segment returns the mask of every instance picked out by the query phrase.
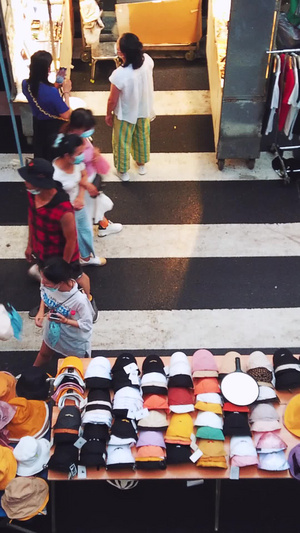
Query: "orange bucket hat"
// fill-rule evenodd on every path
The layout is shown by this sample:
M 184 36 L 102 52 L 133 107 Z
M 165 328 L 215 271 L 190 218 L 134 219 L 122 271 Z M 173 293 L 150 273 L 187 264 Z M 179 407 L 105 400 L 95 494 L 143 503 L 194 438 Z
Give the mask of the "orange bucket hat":
M 17 470 L 17 462 L 14 456 L 12 449 L 4 446 L 0 446 L 0 490 L 4 490 L 10 481 L 16 476 Z
M 22 436 L 32 436 L 36 438 L 40 438 L 46 433 L 49 428 L 49 413 L 47 404 L 43 401 L 33 400 L 28 400 L 19 396 L 9 401 L 9 404 L 18 408 L 13 418 L 6 427 L 9 432 L 9 440 L 13 442 L 18 442 Z
M 0 400 L 8 402 L 11 399 L 16 397 L 16 384 L 17 380 L 16 379 L 13 375 L 8 372 L 2 371 L 0 371 Z
M 203 378 L 195 378 L 194 381 L 194 391 L 197 396 L 197 394 L 210 393 L 221 393 L 220 388 L 218 380 L 216 377 L 205 377 Z

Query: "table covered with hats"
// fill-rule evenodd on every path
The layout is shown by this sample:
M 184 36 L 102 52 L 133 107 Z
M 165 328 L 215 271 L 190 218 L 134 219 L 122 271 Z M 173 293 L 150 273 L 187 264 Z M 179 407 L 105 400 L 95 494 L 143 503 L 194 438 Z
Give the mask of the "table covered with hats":
M 223 479 L 300 478 L 300 361 L 287 349 L 279 349 L 271 356 L 257 350 L 245 357 L 230 351 L 224 356 L 215 356 L 207 349 L 199 349 L 190 357 L 179 351 L 168 357 L 153 355 L 136 359 L 131 353 L 122 353 L 116 358 L 96 357 L 88 360 L 70 356 L 58 361 L 57 375 L 51 380 L 40 368 L 30 367 L 17 379 L 7 372 L 0 372 L 0 492 L 2 508 L 10 519 L 25 520 L 43 511 L 49 497 L 46 480 L 53 482 L 70 479 L 110 480 L 183 479 L 188 480 L 215 479 L 217 484 Z M 241 361 L 241 371 L 256 385 L 257 393 L 250 406 L 242 398 L 242 391 L 237 391 L 235 404 L 222 385 L 235 372 L 236 360 Z
M 221 394 L 220 384 L 223 377 L 234 369 L 235 352 L 213 357 L 207 350 L 197 350 L 196 357 L 177 352 L 170 357 L 151 356 L 136 359 L 129 354 L 122 354 L 117 358 L 97 358 L 80 360 L 77 369 L 82 388 L 80 393 L 68 383 L 68 363 L 66 359 L 59 361 L 55 395 L 57 406 L 53 408 L 53 445 L 48 475 L 49 480 L 67 479 L 70 475 L 70 464 L 86 466 L 86 475 L 75 475 L 74 479 L 140 479 L 231 479 L 231 466 L 239 467 L 239 478 L 291 478 L 288 460 L 289 453 L 300 441 L 300 392 L 300 367 L 291 391 L 275 389 L 273 356 L 267 356 L 261 352 L 255 352 L 249 356 L 241 356 L 242 369 L 257 379 L 259 386 L 259 396 L 252 406 L 239 406 L 231 404 Z M 74 427 L 68 429 L 71 418 L 70 411 L 74 411 Z M 280 387 L 284 389 L 289 383 L 284 375 Z M 291 415 L 289 420 L 286 410 L 288 403 Z M 292 397 L 295 402 L 296 412 L 293 408 Z M 73 445 L 80 438 L 77 448 Z M 291 371 L 289 362 L 286 371 Z

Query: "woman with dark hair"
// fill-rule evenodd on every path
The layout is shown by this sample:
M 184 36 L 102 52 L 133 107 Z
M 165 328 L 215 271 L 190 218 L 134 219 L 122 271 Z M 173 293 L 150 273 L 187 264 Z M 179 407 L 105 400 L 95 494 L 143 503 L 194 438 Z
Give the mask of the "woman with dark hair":
M 22 81 L 22 90 L 28 101 L 33 115 L 33 147 L 34 157 L 43 158 L 51 161 L 52 157 L 51 150 L 51 138 L 55 137 L 62 125 L 63 121 L 67 121 L 71 113 L 69 106 L 69 94 L 71 90 L 71 80 L 64 80 L 62 84 L 57 83 L 53 84 L 49 82 L 48 78 L 52 61 L 52 56 L 48 51 L 41 50 L 34 53 L 31 57 L 30 70 L 28 79 Z M 61 85 L 64 95 L 64 100 L 61 96 L 58 89 Z
M 148 54 L 143 53 L 143 46 L 136 35 L 129 33 L 124 33 L 117 42 L 117 52 L 123 64 L 114 71 L 110 77 L 111 87 L 107 107 L 106 124 L 113 127 L 112 142 L 113 146 L 114 164 L 117 170 L 119 178 L 123 181 L 129 181 L 130 177 L 128 171 L 130 167 L 130 152 L 138 165 L 138 172 L 142 175 L 146 173 L 145 163 L 150 160 L 150 120 L 155 118 L 153 110 L 153 61 Z
M 57 156 L 53 161 L 54 172 L 53 179 L 61 183 L 64 190 L 69 195 L 70 201 L 74 208 L 80 255 L 80 263 L 83 267 L 87 265 L 100 266 L 106 264 L 106 259 L 95 256 L 93 241 L 93 229 L 86 211 L 84 198 L 86 189 L 89 185 L 85 168 L 84 159 L 84 142 L 83 138 L 75 134 L 63 134 L 58 134 L 53 146 L 55 149 Z
M 61 257 L 52 257 L 46 261 L 41 270 L 41 302 L 39 310 L 35 318 L 35 322 L 38 327 L 44 327 L 43 332 L 43 340 L 41 348 L 33 366 L 39 366 L 48 362 L 54 354 L 58 353 L 66 356 L 73 355 L 80 357 L 91 356 L 91 339 L 93 318 L 93 311 L 92 306 L 86 294 L 80 291 L 76 282 L 72 277 L 70 265 L 64 261 Z M 45 310 L 46 306 L 50 310 L 45 317 Z
M 84 161 L 88 177 L 88 182 L 86 188 L 85 201 L 87 210 L 91 223 L 98 224 L 98 236 L 102 237 L 122 231 L 122 224 L 118 223 L 114 223 L 105 217 L 105 213 L 113 208 L 113 202 L 102 192 L 101 182 L 96 192 L 93 182 L 97 174 L 101 181 L 101 176 L 107 174 L 109 168 L 109 164 L 101 154 L 100 150 L 94 147 L 90 139 L 95 130 L 96 121 L 92 113 L 89 109 L 82 108 L 78 108 L 72 112 L 69 123 L 62 128 L 64 132 L 75 133 L 84 139 Z

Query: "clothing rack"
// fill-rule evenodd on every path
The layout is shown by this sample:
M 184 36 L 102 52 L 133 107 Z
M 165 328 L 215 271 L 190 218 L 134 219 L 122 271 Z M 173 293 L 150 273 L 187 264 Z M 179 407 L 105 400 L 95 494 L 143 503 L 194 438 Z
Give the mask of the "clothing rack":
M 285 184 L 290 184 L 290 177 L 287 171 L 287 169 L 284 161 L 282 155 L 285 150 L 292 150 L 300 148 L 300 144 L 292 146 L 293 145 L 287 146 L 279 146 L 277 142 L 278 128 L 277 124 L 276 135 L 276 141 L 272 144 L 271 151 L 277 156 L 280 163 L 282 173 L 281 174 Z M 288 55 L 289 54 L 296 55 L 296 53 L 300 53 L 300 48 L 293 48 L 295 49 L 267 50 L 266 53 L 269 54 L 284 54 Z M 279 113 L 281 107 L 283 95 L 283 91 L 281 89 L 280 94 L 280 99 L 279 103 L 278 112 Z M 294 172 L 300 172 L 300 168 L 292 171 Z M 284 64 L 284 66 L 286 62 L 286 58 Z M 282 80 L 283 85 L 284 80 Z

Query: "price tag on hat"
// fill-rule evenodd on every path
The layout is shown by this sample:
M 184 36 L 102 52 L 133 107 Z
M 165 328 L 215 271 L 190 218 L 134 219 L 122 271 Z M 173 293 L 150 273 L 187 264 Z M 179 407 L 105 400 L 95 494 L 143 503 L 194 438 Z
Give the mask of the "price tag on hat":
M 239 467 L 237 466 L 232 465 L 230 468 L 230 479 L 233 480 L 238 480 L 239 478 Z
M 82 437 L 79 437 L 74 444 L 74 446 L 80 450 L 87 441 L 87 440 Z
M 195 452 L 190 456 L 190 460 L 194 463 L 195 463 L 200 459 L 203 454 L 201 450 L 197 447 L 197 450 L 193 451 Z
M 140 384 L 140 380 L 138 375 L 136 371 L 135 373 L 133 373 L 129 374 L 129 378 L 132 384 L 134 385 L 138 385 Z
M 143 408 L 143 409 L 136 411 L 136 415 L 135 418 L 136 420 L 140 420 L 148 416 L 149 415 L 149 411 L 148 408 Z
M 138 368 L 136 364 L 137 363 L 131 363 L 127 365 L 123 367 L 123 368 L 126 373 L 127 374 L 131 374 L 132 372 L 132 374 L 137 372 Z
M 82 465 L 78 465 L 78 479 L 86 479 L 87 476 L 86 467 Z

